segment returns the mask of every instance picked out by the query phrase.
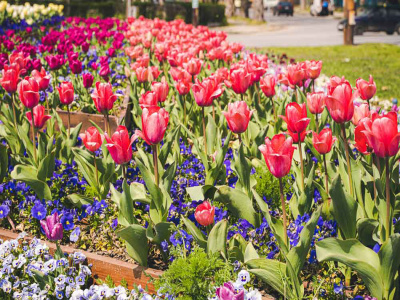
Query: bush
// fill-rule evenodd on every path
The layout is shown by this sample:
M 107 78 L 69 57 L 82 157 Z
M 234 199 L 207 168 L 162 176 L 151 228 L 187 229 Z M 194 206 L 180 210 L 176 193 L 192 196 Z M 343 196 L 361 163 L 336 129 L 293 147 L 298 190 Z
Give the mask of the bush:
M 220 286 L 224 283 L 230 281 L 233 275 L 232 268 L 228 263 L 221 259 L 219 253 L 210 256 L 202 249 L 197 247 L 186 257 L 180 257 L 175 259 L 170 266 L 155 283 L 156 288 L 163 294 L 175 295 L 177 299 L 198 300 L 206 299 L 211 295 L 215 288 Z
M 147 18 L 162 17 L 166 20 L 169 21 L 176 19 L 184 19 L 188 24 L 192 23 L 192 6 L 191 2 L 169 2 L 165 3 L 164 7 L 158 6 L 152 3 L 148 2 L 135 2 L 131 4 L 138 7 L 138 14 L 143 16 Z M 220 4 L 206 3 L 199 3 L 199 24 L 204 25 L 213 24 L 226 25 L 227 21 L 225 15 L 225 6 Z

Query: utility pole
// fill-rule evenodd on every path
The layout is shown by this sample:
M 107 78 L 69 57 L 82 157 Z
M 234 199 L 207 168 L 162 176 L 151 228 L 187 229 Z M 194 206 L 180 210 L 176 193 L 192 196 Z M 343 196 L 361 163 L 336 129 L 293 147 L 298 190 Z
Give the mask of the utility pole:
M 355 17 L 355 5 L 354 0 L 344 0 L 344 16 L 346 20 L 347 20 L 346 25 L 343 31 L 344 35 L 344 45 L 353 45 L 354 43 L 354 37 Z
M 192 23 L 194 27 L 197 27 L 199 20 L 199 0 L 192 0 Z

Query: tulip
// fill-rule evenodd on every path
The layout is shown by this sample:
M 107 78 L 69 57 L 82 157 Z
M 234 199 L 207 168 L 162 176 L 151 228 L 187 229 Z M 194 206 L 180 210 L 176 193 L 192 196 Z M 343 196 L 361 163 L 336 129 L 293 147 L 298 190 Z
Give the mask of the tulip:
M 204 226 L 208 226 L 214 223 L 214 221 L 215 207 L 211 205 L 208 201 L 204 201 L 204 202 L 197 206 L 194 215 L 196 220 L 200 225 Z
M 356 126 L 359 124 L 360 120 L 365 119 L 363 118 L 368 118 L 370 117 L 370 113 L 369 106 L 367 103 L 362 103 L 358 105 L 356 104 L 354 107 L 354 114 L 352 118 L 352 123 Z
M 244 290 L 242 290 L 237 294 L 235 293 L 235 289 L 232 283 L 230 282 L 225 282 L 223 286 L 216 289 L 216 296 L 217 294 L 219 300 L 244 300 Z
M 73 60 L 69 61 L 69 66 L 71 70 L 72 73 L 75 74 L 80 74 L 82 71 L 82 63 L 78 60 Z
M 250 111 L 246 102 L 244 101 L 237 101 L 239 102 L 229 103 L 228 106 L 228 111 L 223 113 L 227 121 L 230 130 L 235 133 L 239 134 L 239 139 L 241 143 L 241 139 L 240 134 L 246 131 L 251 117 L 254 111 Z
M 372 151 L 373 150 L 371 146 L 369 145 L 368 140 L 364 132 L 365 131 L 367 127 L 371 129 L 372 121 L 370 118 L 364 118 L 359 121 L 358 124 L 355 128 L 354 133 L 355 141 L 355 145 L 354 145 L 358 151 L 365 155 L 369 155 Z
M 158 101 L 156 92 L 151 91 L 147 91 L 146 93 L 142 94 L 139 100 L 140 107 L 143 109 L 146 107 L 147 108 L 155 106 L 157 106 Z
M 183 64 L 183 66 L 188 73 L 192 75 L 192 77 L 200 73 L 203 62 L 199 59 L 195 58 L 191 58 L 188 62 Z
M 64 64 L 65 60 L 63 55 L 47 55 L 45 58 L 49 66 L 50 70 L 57 70 L 61 68 Z
M 12 66 L 5 65 L 3 70 L 2 71 L 2 78 L 0 79 L 1 85 L 8 93 L 12 94 L 16 92 L 19 79 L 21 79 L 19 77 L 20 73 L 18 65 L 10 65 Z
M 315 148 L 319 153 L 323 155 L 323 159 L 325 172 L 325 185 L 326 193 L 329 194 L 328 179 L 328 173 L 327 169 L 326 156 L 325 154 L 330 152 L 334 143 L 337 141 L 336 137 L 332 136 L 332 130 L 329 128 L 325 128 L 319 133 L 320 134 L 313 132 L 313 144 Z
M 286 139 L 284 134 L 277 134 L 271 140 L 268 138 L 265 139 L 265 144 L 258 147 L 263 155 L 266 162 L 268 168 L 274 177 L 279 178 L 281 200 L 281 204 L 283 212 L 283 219 L 285 242 L 287 245 L 287 229 L 286 210 L 284 197 L 283 192 L 282 177 L 286 176 L 290 171 L 294 150 L 291 137 Z
M 304 142 L 306 135 L 310 133 L 311 132 L 310 130 L 306 130 L 300 133 L 301 134 L 290 132 L 292 131 L 288 130 L 287 133 L 293 140 L 293 144 L 294 143 Z M 300 136 L 300 140 L 299 138 Z
M 74 87 L 72 83 L 73 82 L 63 81 L 57 89 L 59 93 L 60 102 L 64 105 L 70 105 L 74 100 Z
M 372 120 L 371 124 L 365 123 L 365 130 L 363 132 L 368 140 L 368 144 L 373 148 L 374 152 L 378 157 L 385 158 L 386 166 L 386 205 L 386 239 L 389 238 L 391 230 L 391 217 L 390 180 L 389 157 L 395 156 L 399 152 L 400 135 L 397 122 L 397 114 L 394 112 L 390 112 L 385 115 L 379 116 L 376 112 L 372 116 Z
M 275 95 L 275 87 L 276 83 L 275 76 L 271 74 L 267 74 L 267 75 L 261 78 L 260 81 L 260 87 L 266 97 L 271 98 Z
M 117 100 L 117 96 L 113 93 L 112 89 L 112 85 L 110 83 L 106 83 L 96 82 L 96 88 L 94 92 L 93 92 L 91 96 L 94 102 L 96 107 L 100 113 L 102 113 L 105 117 L 105 131 L 111 132 L 110 131 L 109 126 L 109 120 L 108 111 L 110 111 L 113 107 L 114 102 Z
M 370 81 L 367 81 L 361 78 L 357 79 L 356 83 L 356 87 L 358 91 L 358 93 L 361 98 L 361 99 L 369 101 L 375 94 L 376 92 L 376 85 L 373 79 L 372 75 L 370 75 L 369 80 Z
M 93 126 L 88 128 L 85 132 L 86 133 L 81 133 L 79 136 L 87 149 L 92 152 L 94 152 L 98 150 L 101 146 L 103 142 L 103 137 L 100 133 L 96 127 Z
M 39 90 L 44 91 L 48 88 L 50 81 L 51 76 L 47 74 L 44 68 L 42 67 L 40 71 L 40 72 L 37 70 L 33 70 L 31 74 L 39 84 Z
M 325 101 L 326 95 L 323 93 L 325 92 L 316 92 L 312 93 L 307 93 L 307 104 L 308 108 L 312 114 L 320 114 L 322 113 L 325 106 Z
M 50 115 L 45 115 L 45 109 L 42 105 L 38 105 L 33 108 L 34 119 L 33 117 L 34 122 L 32 125 L 32 111 L 27 112 L 26 115 L 28 119 L 29 123 L 37 129 L 42 129 L 48 119 L 52 118 L 51 117 Z
M 148 68 L 143 67 L 139 67 L 134 71 L 136 72 L 136 76 L 139 83 L 143 83 L 149 81 L 153 81 L 149 79 L 151 72 Z
M 36 80 L 32 77 L 25 77 L 18 85 L 17 89 L 18 91 L 19 97 L 21 101 L 26 108 L 32 109 L 37 105 L 38 105 L 40 97 L 39 94 L 39 85 Z
M 45 217 L 47 218 L 45 219 L 40 221 L 41 226 L 47 238 L 52 241 L 57 241 L 62 239 L 63 237 L 63 227 L 61 223 L 57 212 L 56 211 L 53 215 Z
M 307 116 L 307 109 L 305 103 L 301 104 L 300 104 L 293 102 L 287 105 L 285 109 L 286 115 L 287 116 L 280 116 L 287 124 L 288 129 L 294 133 L 299 133 L 305 130 L 309 124 L 310 120 Z
M 178 80 L 175 84 L 175 87 L 180 95 L 183 96 L 189 93 L 192 86 L 192 85 L 191 81 L 182 80 Z
M 318 61 L 312 60 L 310 61 L 306 61 L 306 65 L 308 77 L 313 80 L 317 79 L 320 75 L 320 74 L 322 67 L 322 61 Z
M 291 86 L 302 86 L 303 82 L 304 81 L 306 76 L 305 71 L 301 66 L 300 64 L 292 64 L 287 67 L 287 78 Z
M 169 91 L 169 86 L 164 76 L 163 75 L 161 82 L 153 82 L 151 88 L 151 90 L 155 92 L 157 97 L 157 101 L 161 103 L 166 101 Z
M 132 157 L 132 144 L 136 139 L 138 135 L 133 135 L 130 139 L 128 129 L 124 126 L 120 125 L 111 137 L 111 139 L 105 132 L 105 138 L 107 143 L 106 146 L 112 158 L 116 164 L 122 165 L 123 175 L 126 180 L 126 175 L 125 164 L 129 163 Z
M 250 85 L 252 79 L 251 74 L 248 73 L 245 69 L 241 68 L 242 69 L 238 69 L 231 71 L 230 76 L 230 83 L 232 88 L 236 94 L 241 94 L 242 96 L 242 101 L 243 99 L 243 94 L 246 92 Z
M 137 135 L 146 141 L 147 144 L 152 145 L 153 155 L 154 173 L 156 181 L 156 185 L 159 185 L 158 167 L 157 148 L 157 144 L 161 142 L 163 138 L 168 124 L 169 118 L 169 114 L 164 109 L 157 107 L 152 107 L 150 108 L 144 108 L 142 114 L 142 131 L 136 129 L 135 135 Z
M 108 76 L 110 75 L 111 71 L 109 66 L 107 62 L 106 64 L 102 64 L 100 68 L 99 74 L 104 80 L 108 82 L 109 81 L 109 77 Z
M 221 96 L 223 92 L 223 90 L 216 80 L 215 78 L 209 77 L 207 78 L 206 78 L 201 82 L 196 79 L 196 84 L 192 85 L 193 95 L 197 104 L 201 107 L 212 106 L 213 102 L 213 100 Z
M 87 89 L 91 87 L 92 87 L 94 78 L 92 74 L 90 73 L 85 73 L 82 75 L 83 83 L 84 87 Z
M 345 127 L 344 123 L 349 121 L 352 119 L 354 112 L 354 106 L 353 102 L 355 94 L 353 95 L 352 89 L 350 83 L 343 78 L 335 77 L 331 77 L 330 82 L 328 86 L 328 95 L 325 101 L 328 110 L 333 120 L 341 125 L 343 141 L 345 144 L 345 149 L 349 180 L 350 194 L 353 195 L 353 185 L 351 169 L 350 160 L 350 156 L 347 141 Z

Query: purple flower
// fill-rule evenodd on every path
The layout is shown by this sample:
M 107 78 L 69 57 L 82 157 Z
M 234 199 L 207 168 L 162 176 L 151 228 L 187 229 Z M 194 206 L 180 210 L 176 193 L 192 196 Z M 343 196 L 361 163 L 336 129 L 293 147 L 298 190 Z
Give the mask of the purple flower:
M 61 223 L 57 212 L 52 215 L 45 218 L 47 219 L 40 221 L 41 226 L 45 233 L 47 238 L 50 240 L 54 241 L 61 240 L 63 237 L 63 227 Z
M 72 232 L 70 235 L 70 241 L 76 243 L 79 238 L 81 232 L 80 227 L 76 227 Z
M 216 296 L 217 294 L 219 300 L 244 300 L 244 291 L 242 290 L 237 294 L 235 294 L 235 290 L 233 285 L 231 282 L 227 282 L 221 287 L 217 288 L 216 292 Z
M 3 204 L 3 205 L 0 206 L 0 219 L 4 218 L 8 215 L 10 210 L 8 206 Z
M 72 230 L 74 226 L 73 219 L 73 215 L 70 213 L 65 213 L 61 218 L 61 222 L 65 230 Z
M 43 220 L 46 216 L 47 213 L 46 208 L 41 202 L 37 201 L 36 201 L 34 206 L 32 208 L 31 212 L 33 217 L 39 220 Z

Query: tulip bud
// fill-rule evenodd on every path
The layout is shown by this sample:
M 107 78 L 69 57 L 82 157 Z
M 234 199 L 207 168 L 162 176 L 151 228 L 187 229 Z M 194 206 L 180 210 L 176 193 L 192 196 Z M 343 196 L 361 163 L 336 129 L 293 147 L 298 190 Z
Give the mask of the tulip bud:
M 18 88 L 17 88 L 20 100 L 24 105 L 27 108 L 31 109 L 38 105 L 40 97 L 39 94 L 39 86 L 36 80 L 32 77 L 26 77 L 18 84 Z
M 208 201 L 204 201 L 204 202 L 197 206 L 195 212 L 195 218 L 198 223 L 203 226 L 208 226 L 214 223 L 215 207 L 211 205 Z
M 218 83 L 215 78 L 211 77 L 207 77 L 209 78 L 206 78 L 201 82 L 196 79 L 196 84 L 194 84 L 192 88 L 194 97 L 196 102 L 200 107 L 211 106 L 212 106 L 213 102 L 213 100 L 221 96 L 223 92 L 223 90 Z
M 232 132 L 240 134 L 246 131 L 251 117 L 254 111 L 250 111 L 245 101 L 237 101 L 239 102 L 229 103 L 228 106 L 228 112 L 223 112 L 224 115 L 228 123 L 229 128 Z
M 96 127 L 93 126 L 88 128 L 85 132 L 86 133 L 81 133 L 79 136 L 87 149 L 92 152 L 94 152 L 98 150 L 101 146 L 103 142 L 103 137 L 100 133 Z
M 307 93 L 307 105 L 309 109 L 312 114 L 318 114 L 322 113 L 325 106 L 325 101 L 326 95 L 323 93 L 325 92 L 316 92 L 312 93 Z
M 165 102 L 167 98 L 169 91 L 169 86 L 164 76 L 163 75 L 161 82 L 153 82 L 151 88 L 153 92 L 154 90 L 158 102 Z
M 113 108 L 113 105 L 117 98 L 117 96 L 113 94 L 112 87 L 110 83 L 106 83 L 96 82 L 96 88 L 94 92 L 93 92 L 91 96 L 95 104 L 95 105 L 99 112 L 103 114 L 107 112 Z
M 339 83 L 331 80 L 331 84 L 328 89 L 328 95 L 325 101 L 326 106 L 333 120 L 337 123 L 344 123 L 349 121 L 352 119 L 354 112 L 354 106 L 353 102 L 354 98 L 351 86 L 347 81 L 340 81 Z
M 17 90 L 18 83 L 20 71 L 19 73 L 19 66 L 17 65 L 13 65 L 9 66 L 5 65 L 3 70 L 2 71 L 2 77 L 0 80 L 1 86 L 9 93 L 15 93 Z
M 356 87 L 358 91 L 360 97 L 364 100 L 369 100 L 375 95 L 376 91 L 376 85 L 373 79 L 372 75 L 370 75 L 369 80 L 369 81 L 364 80 L 360 78 L 356 80 Z
M 285 110 L 286 114 L 286 116 L 280 116 L 287 124 L 287 129 L 294 133 L 300 133 L 306 130 L 307 127 L 310 121 L 310 120 L 307 116 L 307 111 L 305 103 L 300 104 L 293 102 L 287 105 Z
M 83 84 L 86 89 L 90 88 L 91 86 L 92 88 L 94 78 L 92 74 L 90 73 L 86 73 L 82 75 L 83 80 Z
M 274 96 L 275 94 L 275 89 L 276 81 L 274 75 L 270 74 L 267 74 L 267 75 L 261 78 L 260 81 L 260 87 L 266 97 L 270 98 Z
M 72 82 L 65 81 L 60 84 L 60 85 L 57 89 L 59 93 L 60 102 L 65 105 L 67 105 L 71 104 L 74 100 L 74 88 Z
M 49 115 L 45 115 L 45 109 L 42 105 L 38 105 L 33 108 L 34 120 L 34 127 L 38 128 L 36 129 L 42 129 L 45 124 L 47 120 L 51 118 L 51 116 Z M 32 115 L 31 111 L 30 111 L 26 113 L 26 115 L 30 124 L 32 125 Z
M 49 216 L 47 216 L 45 220 L 41 220 L 40 223 L 42 228 L 45 233 L 47 238 L 52 241 L 62 240 L 63 236 L 63 227 L 61 223 L 57 212 L 56 211 L 53 215 Z
M 319 134 L 314 132 L 313 133 L 313 144 L 316 150 L 321 154 L 325 154 L 331 151 L 333 144 L 336 142 L 337 138 L 333 136 L 332 135 L 332 130 L 329 128 L 325 128 Z
M 106 146 L 111 156 L 116 164 L 124 164 L 129 163 L 132 157 L 132 145 L 138 136 L 134 135 L 129 139 L 129 132 L 125 126 L 118 126 L 117 130 L 114 133 L 111 138 L 105 132 L 105 138 L 107 142 Z
M 245 69 L 241 68 L 236 70 L 231 71 L 230 76 L 230 80 L 231 86 L 235 93 L 238 94 L 244 94 L 247 90 L 251 84 L 252 80 L 251 74 L 248 73 Z
M 154 145 L 160 143 L 163 138 L 168 124 L 169 118 L 169 114 L 165 110 L 155 106 L 147 108 L 143 108 L 142 117 L 142 131 L 136 130 L 135 134 L 136 134 L 146 141 L 146 143 L 150 145 Z
M 47 89 L 49 85 L 51 76 L 49 74 L 48 76 L 44 68 L 42 67 L 40 71 L 40 72 L 36 70 L 33 70 L 31 74 L 39 84 L 39 89 L 43 91 Z

